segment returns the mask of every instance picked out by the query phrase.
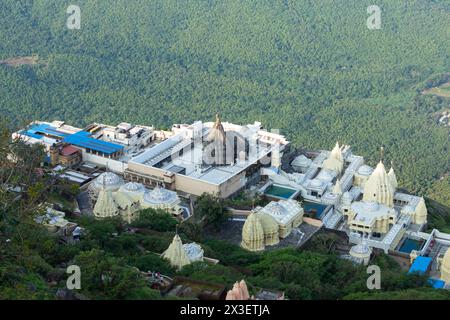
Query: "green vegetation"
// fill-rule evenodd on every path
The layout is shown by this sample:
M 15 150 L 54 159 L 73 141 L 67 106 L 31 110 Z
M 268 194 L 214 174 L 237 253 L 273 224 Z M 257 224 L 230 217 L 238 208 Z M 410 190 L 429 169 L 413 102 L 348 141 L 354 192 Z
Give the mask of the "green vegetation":
M 433 180 L 448 170 L 449 148 L 448 129 L 436 125 L 430 115 L 440 97 L 421 94 L 436 79 L 449 72 L 448 2 L 427 0 L 381 0 L 376 3 L 382 10 L 382 30 L 369 30 L 366 26 L 368 0 L 281 1 L 176 1 L 116 0 L 113 5 L 106 1 L 78 0 L 82 16 L 81 30 L 68 30 L 66 9 L 72 1 L 38 0 L 2 0 L 0 6 L 0 60 L 37 55 L 45 63 L 12 67 L 0 64 L 0 112 L 13 125 L 21 125 L 33 119 L 52 120 L 58 118 L 81 126 L 93 121 L 112 123 L 123 121 L 169 127 L 172 123 L 211 119 L 215 112 L 220 111 L 226 120 L 241 123 L 260 121 L 268 128 L 279 128 L 295 145 L 310 148 L 330 148 L 336 139 L 353 146 L 355 152 L 368 158 L 370 165 L 378 160 L 378 148 L 385 145 L 387 160 L 395 162 L 400 185 L 413 192 L 426 193 Z
M 196 201 L 195 208 L 195 218 L 204 226 L 209 225 L 218 230 L 222 224 L 228 220 L 230 216 L 229 211 L 226 206 L 225 200 L 219 198 L 213 195 L 205 193 L 199 197 Z
M 426 202 L 428 211 L 428 229 L 430 230 L 434 228 L 438 229 L 442 232 L 450 233 L 450 208 L 448 205 L 444 205 L 436 201 L 427 198 Z
M 175 231 L 176 227 L 178 223 L 175 218 L 167 214 L 167 212 L 163 210 L 147 209 L 140 211 L 138 219 L 131 224 L 131 226 L 139 228 L 146 228 L 162 232 L 171 231 Z

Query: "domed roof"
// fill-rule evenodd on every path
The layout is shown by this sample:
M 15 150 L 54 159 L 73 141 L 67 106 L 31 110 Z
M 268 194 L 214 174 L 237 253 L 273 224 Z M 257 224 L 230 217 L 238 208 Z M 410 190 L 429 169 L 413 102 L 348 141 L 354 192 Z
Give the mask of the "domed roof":
M 122 209 L 129 208 L 133 205 L 134 201 L 133 200 L 127 193 L 120 191 L 116 193 L 115 192 L 114 200 L 117 205 Z
M 156 204 L 168 204 L 173 202 L 177 200 L 177 195 L 175 192 L 167 190 L 158 186 L 153 190 L 148 192 L 144 195 L 143 199 L 145 203 Z
M 293 165 L 304 166 L 309 166 L 311 164 L 312 160 L 308 158 L 304 155 L 299 155 L 293 160 L 291 164 Z
M 198 261 L 202 261 L 203 259 L 204 250 L 203 250 L 199 244 L 195 243 L 191 243 L 187 244 L 184 244 L 183 247 L 188 257 L 191 262 Z
M 368 256 L 371 254 L 371 250 L 366 241 L 362 241 L 360 244 L 353 246 L 350 250 L 350 254 L 354 256 Z
M 367 165 L 364 165 L 360 166 L 357 172 L 362 175 L 364 175 L 369 176 L 373 171 L 372 167 L 371 167 Z
M 277 202 L 273 202 L 269 205 L 271 206 L 268 208 L 270 210 L 272 214 L 277 215 L 284 215 L 286 210 L 284 210 L 286 209 Z
M 140 183 L 132 182 L 128 182 L 120 187 L 120 188 L 122 191 L 131 192 L 143 192 L 145 191 L 145 187 Z
M 100 189 L 104 187 L 108 190 L 117 190 L 123 183 L 123 181 L 121 177 L 120 177 L 116 174 L 112 172 L 105 172 L 101 174 L 94 180 L 94 185 L 96 189 Z

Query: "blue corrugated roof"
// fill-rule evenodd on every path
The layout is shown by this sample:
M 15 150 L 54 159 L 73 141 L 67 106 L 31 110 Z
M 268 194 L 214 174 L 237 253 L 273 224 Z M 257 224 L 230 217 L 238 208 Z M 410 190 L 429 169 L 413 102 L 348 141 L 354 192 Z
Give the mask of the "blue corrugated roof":
M 96 139 L 90 137 L 90 133 L 86 131 L 81 131 L 74 134 L 68 136 L 62 141 L 79 147 L 85 148 L 96 151 L 106 154 L 112 154 L 116 152 L 120 151 L 124 149 L 124 147 L 120 145 Z
M 45 124 L 35 124 L 25 130 L 24 130 L 23 134 L 33 137 L 37 138 L 41 138 L 42 137 L 38 134 L 40 133 L 44 134 L 51 135 L 61 138 L 61 139 L 67 137 L 69 134 L 59 131 L 54 127 L 48 124 L 43 123 Z
M 433 288 L 438 289 L 443 289 L 445 286 L 445 282 L 443 280 L 430 278 L 428 281 L 433 287 Z
M 414 261 L 410 268 L 408 274 L 415 273 L 425 274 L 427 271 L 432 261 L 432 258 L 428 257 L 418 256 Z
M 42 139 L 44 137 L 42 136 L 26 130 L 24 130 L 20 132 L 22 134 L 32 138 L 38 139 Z

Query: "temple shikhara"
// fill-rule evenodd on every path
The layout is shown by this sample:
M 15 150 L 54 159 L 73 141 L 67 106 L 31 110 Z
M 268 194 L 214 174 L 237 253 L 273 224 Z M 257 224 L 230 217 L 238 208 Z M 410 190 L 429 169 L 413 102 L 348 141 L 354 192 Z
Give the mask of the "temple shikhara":
M 94 123 L 82 128 L 77 128 L 62 121 L 45 122 L 35 121 L 25 128 L 13 134 L 13 138 L 32 144 L 42 144 L 49 155 L 46 160 L 58 177 L 79 185 L 85 195 L 81 210 L 91 214 L 96 218 L 120 217 L 127 223 L 133 222 L 145 208 L 156 209 L 176 217 L 181 223 L 196 214 L 193 210 L 196 198 L 208 192 L 222 199 L 232 199 L 242 193 L 263 198 L 263 203 L 248 210 L 236 210 L 230 223 L 237 231 L 229 238 L 246 250 L 259 252 L 289 245 L 300 247 L 319 230 L 331 230 L 348 241 L 347 251 L 340 256 L 356 263 L 368 265 L 375 250 L 381 250 L 387 254 L 398 253 L 409 258 L 412 270 L 426 270 L 445 283 L 450 282 L 449 251 L 450 235 L 436 230 L 425 233 L 428 213 L 425 198 L 402 191 L 397 175 L 402 173 L 392 163 L 385 162 L 383 149 L 377 163 L 367 163 L 363 157 L 353 153 L 351 146 L 337 142 L 323 144 L 332 150 L 294 149 L 285 136 L 274 130 L 266 130 L 260 122 L 243 125 L 223 121 L 219 114 L 210 122 L 197 121 L 191 124 L 174 124 L 170 130 L 158 130 L 151 126 L 122 123 L 115 126 Z M 196 261 L 203 261 L 203 251 L 198 244 L 184 244 L 177 234 L 162 256 L 178 269 Z M 248 297 L 245 286 L 238 282 L 228 294 L 229 299 Z

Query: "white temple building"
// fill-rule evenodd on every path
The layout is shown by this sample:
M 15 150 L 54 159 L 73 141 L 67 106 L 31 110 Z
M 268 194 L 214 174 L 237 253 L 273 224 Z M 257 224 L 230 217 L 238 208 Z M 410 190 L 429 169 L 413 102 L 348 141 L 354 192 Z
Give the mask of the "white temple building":
M 146 189 L 142 184 L 134 182 L 125 183 L 119 176 L 111 172 L 105 172 L 98 176 L 89 186 L 88 191 L 93 202 L 95 203 L 93 213 L 96 218 L 104 218 L 117 216 L 121 216 L 126 222 L 130 223 L 138 217 L 138 211 L 149 208 L 163 210 L 178 218 L 183 211 L 180 205 L 181 202 L 176 192 L 168 190 L 157 186 L 152 190 Z
M 300 204 L 294 200 L 281 200 L 277 202 L 275 200 L 264 207 L 257 207 L 249 214 L 244 224 L 242 231 L 242 239 L 241 246 L 250 251 L 260 251 L 264 250 L 266 246 L 270 246 L 278 244 L 281 238 L 285 238 L 291 233 L 293 229 L 298 227 L 303 221 L 303 217 L 304 211 Z
M 273 218 L 279 227 L 278 234 L 280 238 L 286 238 L 290 234 L 293 229 L 297 227 L 302 223 L 304 211 L 300 204 L 297 201 L 290 199 L 287 200 L 273 201 L 268 204 L 264 207 L 258 207 L 253 210 L 260 215 L 267 215 Z
M 279 168 L 275 170 L 264 169 L 262 174 L 267 176 L 269 181 L 266 185 L 271 184 L 292 189 L 306 202 L 319 204 L 325 206 L 324 213 L 320 218 L 326 228 L 342 230 L 348 233 L 351 243 L 359 244 L 358 236 L 367 236 L 367 246 L 382 249 L 386 252 L 393 249 L 397 246 L 407 230 L 411 229 L 414 233 L 422 230 L 427 221 L 427 209 L 423 198 L 397 191 L 398 183 L 397 177 L 392 165 L 388 173 L 382 160 L 374 168 L 364 163 L 364 158 L 353 154 L 349 146 L 341 146 L 337 142 L 332 151 L 309 152 L 299 155 L 292 160 L 291 166 L 296 172 L 288 173 Z
M 162 253 L 161 257 L 168 260 L 172 266 L 176 267 L 179 270 L 185 266 L 194 262 L 203 261 L 204 255 L 203 257 L 204 251 L 199 244 L 195 243 L 183 244 L 178 234 L 176 234 L 173 239 L 167 250 Z
M 176 267 L 179 270 L 185 266 L 191 263 L 187 254 L 184 248 L 181 240 L 178 234 L 176 234 L 173 239 L 172 243 L 171 243 L 166 251 L 165 250 L 161 256 L 161 257 L 168 260 L 172 266 Z

